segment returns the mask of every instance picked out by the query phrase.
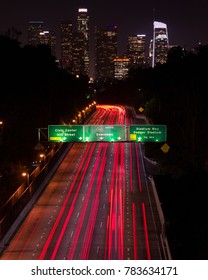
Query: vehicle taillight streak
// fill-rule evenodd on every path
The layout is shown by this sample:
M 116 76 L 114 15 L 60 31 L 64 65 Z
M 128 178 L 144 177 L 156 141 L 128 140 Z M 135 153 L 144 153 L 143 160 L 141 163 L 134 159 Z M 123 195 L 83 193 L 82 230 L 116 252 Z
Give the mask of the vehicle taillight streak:
M 97 184 L 97 186 L 95 194 L 94 202 L 92 206 L 88 224 L 84 240 L 83 245 L 84 243 L 84 248 L 82 252 L 81 259 L 86 260 L 84 259 L 88 259 L 88 255 L 90 250 L 90 247 L 92 239 L 94 229 L 96 221 L 97 213 L 99 205 L 100 199 L 100 190 L 102 182 L 102 177 L 104 173 L 106 160 L 106 156 L 107 146 L 109 144 L 104 144 L 104 159 L 101 164 L 101 166 L 99 172 L 99 176 Z
M 85 156 L 84 156 L 79 169 L 74 179 L 70 189 L 67 195 L 61 210 L 57 219 L 52 229 L 44 247 L 39 257 L 39 259 L 44 259 L 46 253 L 48 248 L 51 244 L 52 239 L 63 215 L 66 207 L 68 203 L 70 197 L 75 184 L 83 166 L 85 160 L 86 160 L 88 153 L 88 152 L 86 152 Z M 67 217 L 65 221 L 58 239 L 56 242 L 55 250 L 53 252 L 51 259 L 53 259 L 56 253 L 61 242 L 63 236 L 66 229 L 67 224 L 70 219 L 71 216 L 73 211 L 77 196 L 78 196 L 81 185 L 81 182 L 78 187 L 68 213 Z M 89 156 L 92 155 L 93 152 L 95 147 L 95 144 L 92 146 L 92 144 L 90 144 L 87 151 L 92 147 Z M 82 176 L 82 181 L 85 173 L 83 171 Z M 89 157 L 88 159 L 88 164 L 89 162 Z
M 79 241 L 80 234 L 84 220 L 86 216 L 86 212 L 88 205 L 90 201 L 94 204 L 94 200 L 90 200 L 90 198 L 93 186 L 95 180 L 95 176 L 98 169 L 98 164 L 100 160 L 100 155 L 102 147 L 102 143 L 99 148 L 98 153 L 95 164 L 95 166 L 93 169 L 92 175 L 90 179 L 89 185 L 87 191 L 87 193 L 85 197 L 84 202 L 80 216 L 79 215 L 78 225 L 74 234 L 74 237 L 72 241 L 73 246 L 71 246 L 67 259 L 73 259 L 74 254 L 77 247 L 78 239 Z M 87 246 L 90 244 L 86 244 L 81 242 L 81 247 Z M 99 185 L 97 185 L 97 190 L 95 191 L 99 191 Z M 93 210 L 93 209 L 91 207 L 91 214 Z M 93 227 L 93 224 L 90 224 L 91 227 Z M 88 234 L 90 233 L 86 231 L 87 235 Z M 90 156 L 89 159 L 90 161 Z M 94 216 L 94 211 L 93 214 Z M 88 224 L 89 226 L 89 221 Z

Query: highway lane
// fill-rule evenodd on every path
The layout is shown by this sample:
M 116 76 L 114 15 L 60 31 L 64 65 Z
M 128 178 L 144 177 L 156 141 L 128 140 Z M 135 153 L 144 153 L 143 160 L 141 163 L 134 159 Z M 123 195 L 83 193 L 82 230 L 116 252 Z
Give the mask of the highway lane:
M 1 259 L 126 259 L 160 259 L 161 257 L 158 235 L 153 214 L 147 181 L 142 156 L 142 144 L 136 143 L 75 143 L 41 196 L 3 254 Z M 117 106 L 97 106 L 97 110 L 90 123 L 95 124 L 114 124 L 131 124 L 132 119 L 126 117 L 124 108 Z

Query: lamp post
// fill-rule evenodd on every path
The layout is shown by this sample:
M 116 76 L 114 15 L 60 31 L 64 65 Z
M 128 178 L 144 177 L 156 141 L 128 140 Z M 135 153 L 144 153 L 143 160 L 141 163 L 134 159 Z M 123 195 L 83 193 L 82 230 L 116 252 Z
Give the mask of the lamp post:
M 27 172 L 22 172 L 22 176 L 26 178 L 25 180 L 26 186 L 27 188 L 29 185 L 29 173 Z
M 41 160 L 43 159 L 44 166 L 46 163 L 46 157 L 44 153 L 41 153 L 39 156 Z
M 4 124 L 2 120 L 0 120 L 0 143 L 1 145 L 3 134 L 3 126 Z
M 29 178 L 29 174 L 26 170 L 25 172 L 22 172 L 22 176 L 25 177 L 25 182 L 26 188 L 30 189 L 29 190 L 29 194 L 31 198 L 32 192 L 32 185 L 30 185 Z

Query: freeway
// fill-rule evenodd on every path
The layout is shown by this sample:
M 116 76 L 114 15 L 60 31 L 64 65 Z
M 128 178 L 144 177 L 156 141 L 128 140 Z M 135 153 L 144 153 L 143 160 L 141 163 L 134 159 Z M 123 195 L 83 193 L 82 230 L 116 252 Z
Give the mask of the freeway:
M 143 158 L 143 149 L 141 143 L 116 142 L 104 142 L 92 143 L 74 143 L 53 177 L 12 239 L 0 259 L 28 260 L 55 260 L 72 259 L 76 260 L 97 259 L 105 260 L 140 259 L 163 259 L 164 255 L 161 243 L 161 225 L 156 211 L 154 198 L 146 176 Z M 97 105 L 97 110 L 88 124 L 130 124 L 134 121 L 131 112 L 121 106 Z

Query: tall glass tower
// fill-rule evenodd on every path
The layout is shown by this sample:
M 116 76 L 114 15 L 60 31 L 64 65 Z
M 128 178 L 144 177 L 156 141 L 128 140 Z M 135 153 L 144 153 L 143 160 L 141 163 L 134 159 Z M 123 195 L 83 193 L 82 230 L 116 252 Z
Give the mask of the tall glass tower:
M 82 48 L 83 52 L 83 60 L 84 64 L 83 73 L 87 75 L 89 75 L 90 65 L 89 45 L 89 19 L 88 10 L 85 8 L 80 8 L 79 10 L 78 8 L 77 25 L 77 33 L 80 33 L 79 39 L 79 40 L 76 41 L 81 45 L 77 46 L 77 48 Z M 80 37 L 81 38 L 83 39 L 80 40 Z
M 169 41 L 168 36 L 167 25 L 164 23 L 156 21 L 154 21 L 153 24 L 153 40 L 152 59 L 152 67 L 153 67 L 157 64 L 161 64 L 166 63 L 167 59 L 167 55 L 169 47 Z

